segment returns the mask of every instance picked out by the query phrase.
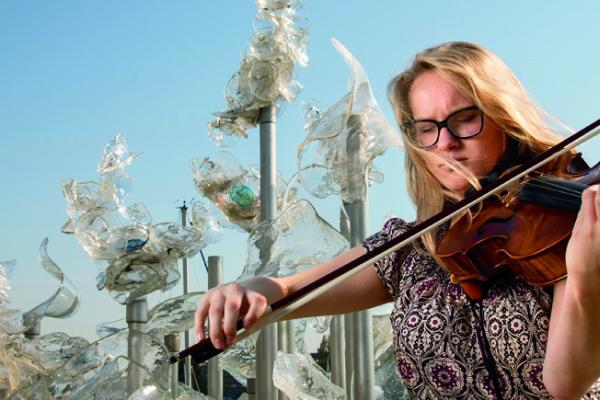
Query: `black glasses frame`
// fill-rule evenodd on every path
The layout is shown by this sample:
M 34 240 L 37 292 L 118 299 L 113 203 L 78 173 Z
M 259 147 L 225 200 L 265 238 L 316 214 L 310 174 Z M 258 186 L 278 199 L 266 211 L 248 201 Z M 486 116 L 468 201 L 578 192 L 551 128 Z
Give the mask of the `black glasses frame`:
M 423 146 L 416 145 L 419 147 L 424 148 L 429 148 L 434 146 L 438 143 L 441 131 L 442 128 L 446 128 L 453 137 L 461 140 L 470 138 L 474 137 L 478 135 L 483 131 L 484 119 L 484 114 L 482 110 L 477 106 L 470 106 L 455 111 L 449 115 L 443 120 L 439 121 L 431 119 L 423 119 L 413 120 L 403 124 L 402 126 L 403 130 L 407 131 L 410 127 L 415 125 L 418 122 L 429 122 L 435 124 L 437 128 L 437 135 L 435 140 L 431 145 Z M 471 135 L 467 136 L 459 136 L 448 126 L 448 122 L 453 116 L 467 110 L 478 110 L 480 113 L 481 123 L 481 127 L 479 131 Z

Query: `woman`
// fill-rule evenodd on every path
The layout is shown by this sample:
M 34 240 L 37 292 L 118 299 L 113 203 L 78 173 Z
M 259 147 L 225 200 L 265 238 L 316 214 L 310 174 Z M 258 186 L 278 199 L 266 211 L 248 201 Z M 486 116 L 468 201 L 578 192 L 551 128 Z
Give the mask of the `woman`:
M 460 286 L 452 283 L 448 274 L 435 258 L 436 242 L 443 230 L 425 235 L 420 242 L 392 254 L 352 277 L 293 313 L 290 318 L 351 312 L 394 301 L 391 317 L 398 370 L 409 391 L 417 398 L 472 398 L 533 399 L 545 398 L 568 399 L 600 397 L 600 386 L 594 383 L 600 375 L 600 341 L 594 339 L 600 329 L 600 319 L 594 314 L 600 303 L 600 250 L 600 196 L 596 186 L 584 191 L 582 206 L 569 243 L 566 258 L 568 277 L 549 288 L 537 288 L 511 277 L 503 277 L 493 283 L 481 301 L 470 300 Z M 445 204 L 462 198 L 467 190 L 478 187 L 482 179 L 492 179 L 507 168 L 546 149 L 560 140 L 545 123 L 540 113 L 507 66 L 494 54 L 474 44 L 455 42 L 436 46 L 417 55 L 411 67 L 396 77 L 389 85 L 389 95 L 398 123 L 402 127 L 407 156 L 408 189 L 417 208 L 417 221 L 423 220 L 441 211 Z M 260 277 L 219 287 L 208 292 L 199 303 L 196 315 L 196 330 L 199 337 L 204 338 L 204 321 L 208 318 L 211 341 L 220 349 L 233 341 L 237 318 L 243 314 L 244 327 L 248 327 L 262 315 L 267 305 L 297 289 L 406 230 L 412 224 L 393 218 L 377 233 L 358 246 L 326 263 L 292 276 L 280 278 Z

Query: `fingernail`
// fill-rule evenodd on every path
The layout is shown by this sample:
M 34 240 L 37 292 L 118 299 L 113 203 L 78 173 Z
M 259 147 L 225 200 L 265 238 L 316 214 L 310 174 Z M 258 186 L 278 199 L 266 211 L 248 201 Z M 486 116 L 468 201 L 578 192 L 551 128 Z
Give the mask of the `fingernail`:
M 215 348 L 220 349 L 223 347 L 223 343 L 222 340 L 218 339 L 215 339 L 214 343 L 213 343 Z

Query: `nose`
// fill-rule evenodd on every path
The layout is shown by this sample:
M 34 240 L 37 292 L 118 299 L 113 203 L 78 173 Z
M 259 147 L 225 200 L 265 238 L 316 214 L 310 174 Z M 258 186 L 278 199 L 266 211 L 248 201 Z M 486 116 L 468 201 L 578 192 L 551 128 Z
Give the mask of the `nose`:
M 449 132 L 447 127 L 442 127 L 439 133 L 439 138 L 436 147 L 439 151 L 447 151 L 453 149 L 458 146 L 460 141 Z

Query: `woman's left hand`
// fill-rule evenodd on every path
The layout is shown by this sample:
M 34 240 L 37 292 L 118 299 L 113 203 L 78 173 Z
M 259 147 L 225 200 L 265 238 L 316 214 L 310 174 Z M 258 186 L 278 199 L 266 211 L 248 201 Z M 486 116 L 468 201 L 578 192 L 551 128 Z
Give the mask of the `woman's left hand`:
M 600 194 L 599 185 L 588 187 L 582 194 L 582 204 L 572 231 L 572 235 L 568 243 L 566 254 L 566 266 L 569 279 L 573 279 L 587 287 L 589 283 L 597 289 L 597 285 L 600 281 Z

